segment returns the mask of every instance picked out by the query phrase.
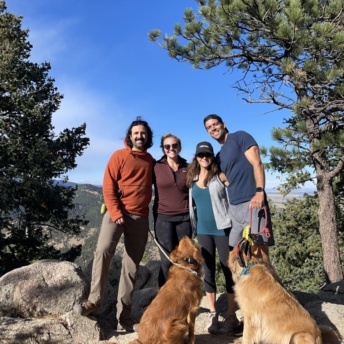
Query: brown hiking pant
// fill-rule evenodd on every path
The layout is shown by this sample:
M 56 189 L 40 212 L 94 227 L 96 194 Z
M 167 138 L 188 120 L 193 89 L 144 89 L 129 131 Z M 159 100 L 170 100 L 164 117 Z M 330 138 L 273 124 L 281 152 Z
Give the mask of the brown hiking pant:
M 130 319 L 132 296 L 136 274 L 141 260 L 143 256 L 148 237 L 149 222 L 147 218 L 126 213 L 123 214 L 124 224 L 118 225 L 112 221 L 108 211 L 104 215 L 101 228 L 99 235 L 93 263 L 91 289 L 90 294 L 88 299 L 99 307 L 102 303 L 108 280 L 110 264 L 121 236 L 124 234 L 124 250 L 122 260 L 122 266 L 119 285 L 117 301 L 117 320 L 122 324 L 126 324 Z

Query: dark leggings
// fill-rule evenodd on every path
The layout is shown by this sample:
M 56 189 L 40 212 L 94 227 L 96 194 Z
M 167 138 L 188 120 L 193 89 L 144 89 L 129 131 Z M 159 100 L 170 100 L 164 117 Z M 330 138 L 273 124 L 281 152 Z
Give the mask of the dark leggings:
M 178 246 L 180 240 L 185 236 L 192 237 L 192 230 L 190 221 L 172 222 L 162 220 L 158 217 L 155 224 L 155 235 L 158 242 L 162 247 L 168 256 L 176 246 Z M 158 280 L 159 288 L 166 282 L 169 268 L 171 264 L 170 262 L 162 252 L 159 247 L 160 257 L 160 268 Z
M 216 283 L 215 279 L 216 267 L 216 248 L 217 250 L 222 270 L 224 274 L 225 278 L 226 289 L 227 293 L 233 293 L 233 285 L 234 285 L 231 272 L 228 266 L 229 251 L 228 240 L 228 236 L 202 235 L 198 234 L 197 238 L 199 245 L 200 243 L 202 255 L 204 259 L 204 291 L 211 293 L 216 293 Z

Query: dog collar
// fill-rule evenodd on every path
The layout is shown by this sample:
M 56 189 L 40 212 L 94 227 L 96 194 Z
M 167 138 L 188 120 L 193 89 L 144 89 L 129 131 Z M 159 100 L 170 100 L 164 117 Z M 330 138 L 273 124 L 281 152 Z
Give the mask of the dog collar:
M 180 264 L 172 262 L 172 264 L 181 268 L 185 269 L 189 271 L 194 275 L 201 279 L 203 278 L 198 274 L 198 272 L 194 270 L 189 267 L 184 266 Z M 179 261 L 181 260 L 186 262 L 190 264 L 196 264 L 201 265 L 198 262 L 198 261 L 191 257 L 187 258 L 180 258 Z
M 256 264 L 257 263 L 249 263 L 248 265 L 244 267 L 240 274 L 240 276 L 247 275 L 249 274 L 250 270 L 250 268 Z

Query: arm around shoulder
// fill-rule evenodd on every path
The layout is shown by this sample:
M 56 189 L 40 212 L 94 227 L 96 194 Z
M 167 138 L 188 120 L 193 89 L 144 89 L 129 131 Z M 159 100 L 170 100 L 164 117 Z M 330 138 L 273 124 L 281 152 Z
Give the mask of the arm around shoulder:
M 222 171 L 219 175 L 219 178 L 222 183 L 226 186 L 229 186 L 229 182 L 226 176 Z

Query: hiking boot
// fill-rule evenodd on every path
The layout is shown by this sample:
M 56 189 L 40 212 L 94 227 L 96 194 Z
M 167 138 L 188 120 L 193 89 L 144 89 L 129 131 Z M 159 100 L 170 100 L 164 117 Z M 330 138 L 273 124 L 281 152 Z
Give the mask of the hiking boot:
M 236 337 L 241 337 L 243 335 L 244 323 L 242 322 L 240 322 L 239 325 L 232 330 L 231 335 L 235 336 Z
M 120 323 L 118 322 L 117 326 L 115 329 L 116 332 L 138 332 L 139 326 L 139 324 L 137 323 L 135 323 L 131 320 L 125 323 Z
M 74 312 L 78 314 L 83 316 L 87 316 L 97 310 L 97 306 L 93 303 L 88 300 L 85 300 L 80 303 L 82 304 L 76 304 L 73 308 Z
M 210 312 L 206 314 L 206 318 L 205 323 L 206 323 L 205 328 L 206 331 L 211 334 L 216 334 L 218 330 L 218 323 L 219 325 L 218 318 L 218 314 L 215 312 Z
M 232 332 L 239 324 L 239 322 L 235 315 L 229 315 L 225 317 L 224 321 L 220 323 L 220 327 L 217 333 L 222 334 L 227 334 Z

